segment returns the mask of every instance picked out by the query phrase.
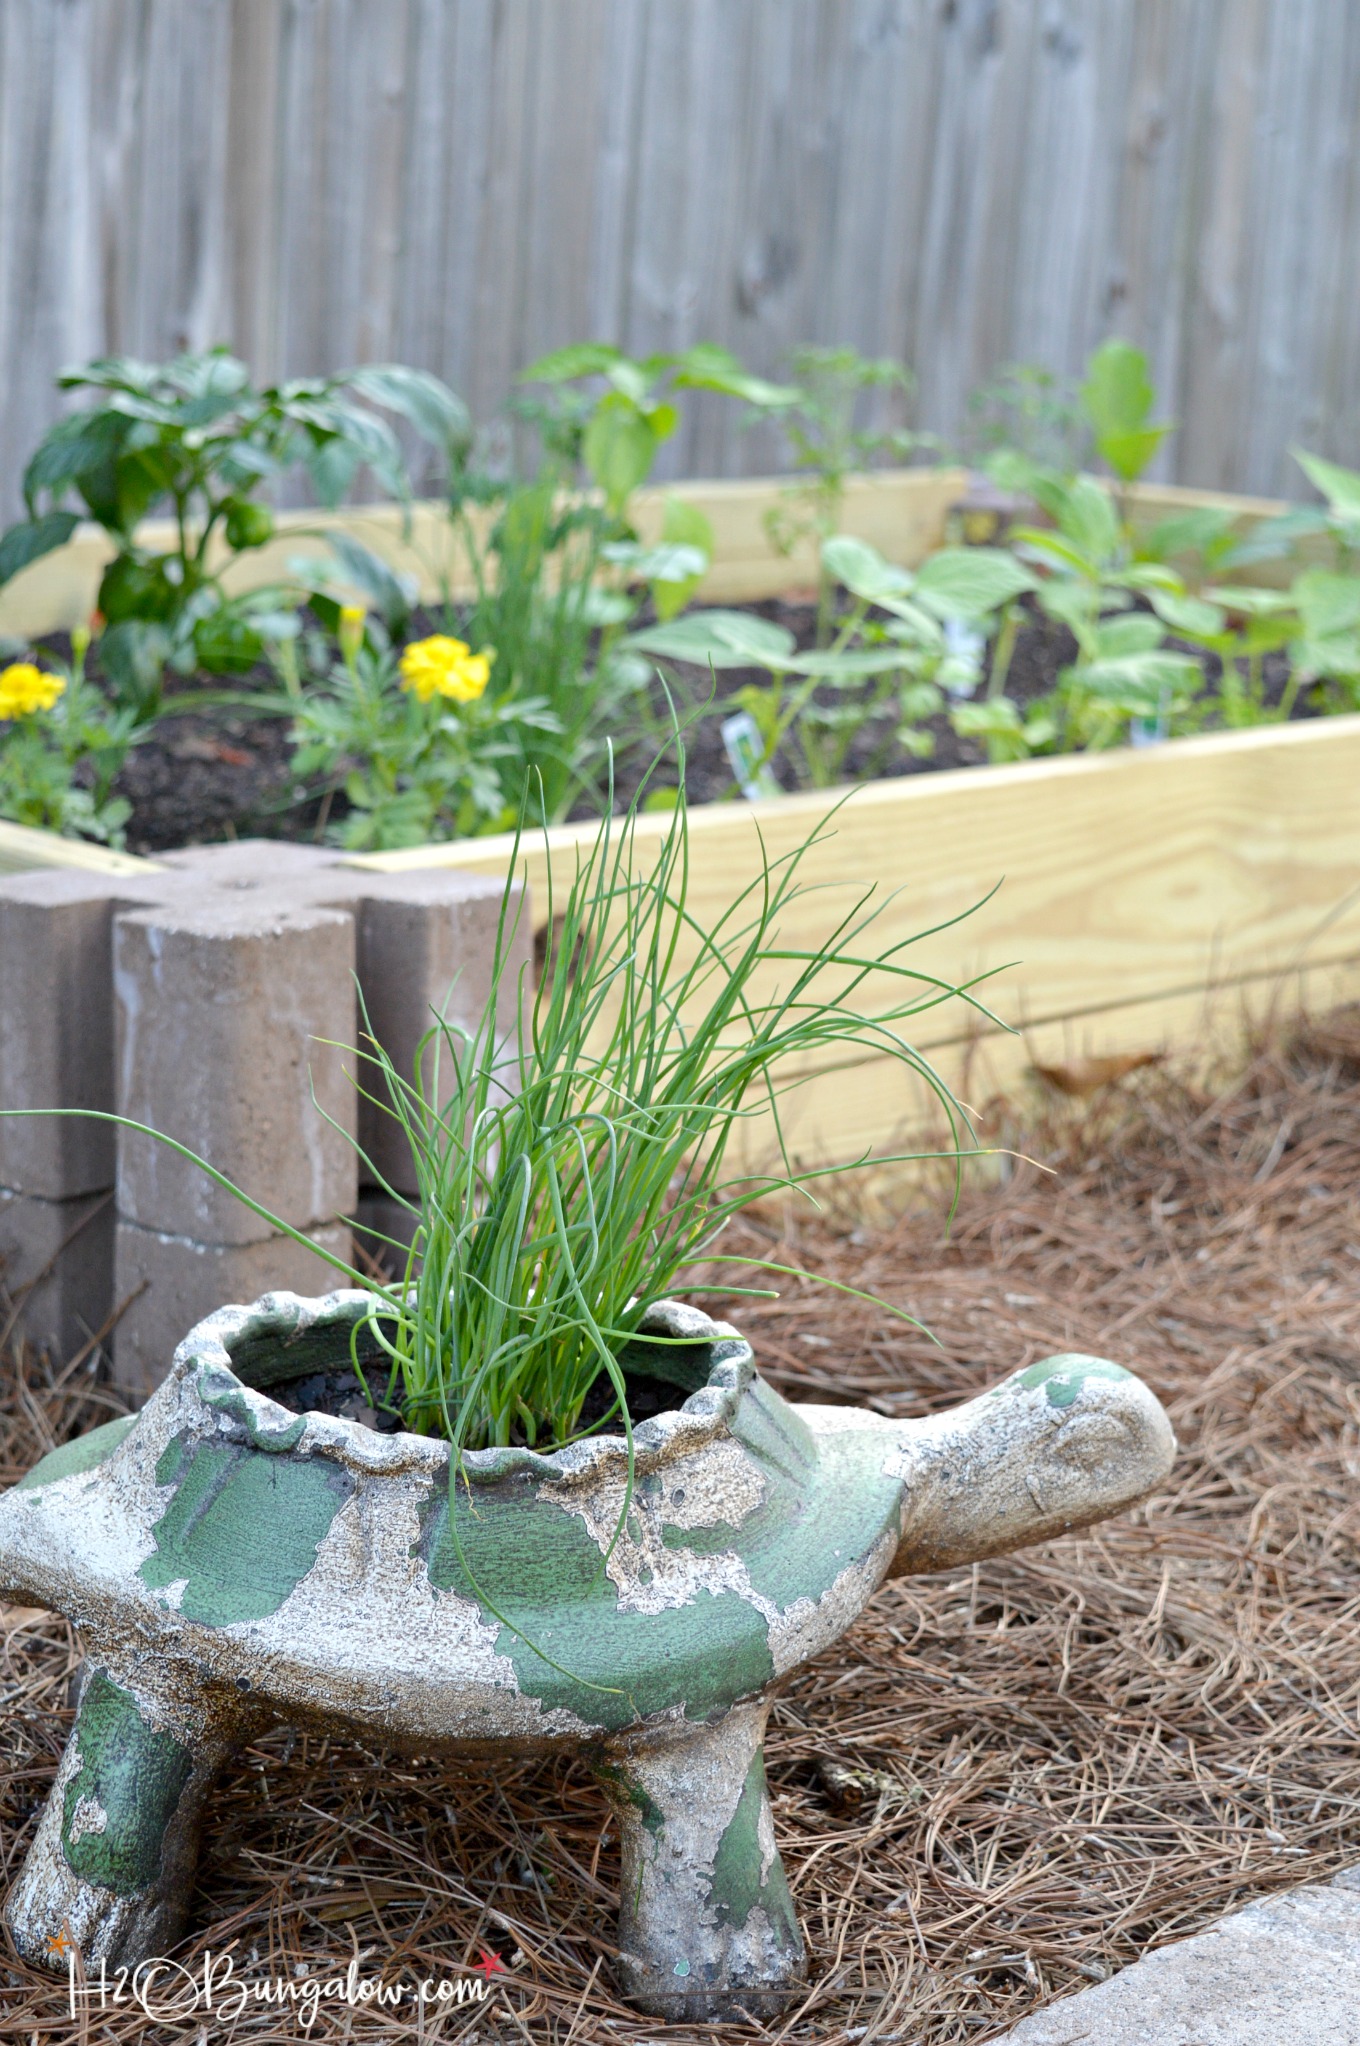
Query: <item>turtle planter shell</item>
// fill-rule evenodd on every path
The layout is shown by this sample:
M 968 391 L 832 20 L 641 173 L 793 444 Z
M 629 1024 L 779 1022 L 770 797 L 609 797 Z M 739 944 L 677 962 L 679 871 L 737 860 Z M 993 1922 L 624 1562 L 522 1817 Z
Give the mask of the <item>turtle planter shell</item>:
M 512 1448 L 467 1454 L 450 1498 L 448 1444 L 282 1407 L 269 1390 L 345 1359 L 369 1295 L 340 1292 L 312 1302 L 283 1293 L 209 1317 L 180 1345 L 168 1380 L 141 1411 L 53 1452 L 0 1501 L 0 1591 L 63 1611 L 83 1630 L 92 1675 L 39 1835 L 5 1910 L 19 1949 L 40 1962 L 65 1924 L 89 1964 L 163 1952 L 181 1930 L 204 1793 L 235 1744 L 272 1722 L 314 1723 L 421 1750 L 482 1754 L 569 1745 L 587 1753 L 620 1818 L 625 1866 L 619 1974 L 633 1998 L 659 2015 L 697 2019 L 778 2008 L 802 1974 L 802 1944 L 774 1838 L 763 1766 L 763 1727 L 774 1682 L 839 1636 L 888 1574 L 974 1560 L 1085 1523 L 1141 1498 L 1168 1469 L 1175 1444 L 1160 1405 L 1133 1376 L 1096 1358 L 1049 1359 L 943 1417 L 905 1423 L 847 1407 L 791 1406 L 764 1384 L 739 1333 L 673 1302 L 655 1309 L 624 1363 L 676 1383 L 676 1408 L 635 1428 L 632 1500 L 624 1438 L 600 1435 L 547 1455 Z

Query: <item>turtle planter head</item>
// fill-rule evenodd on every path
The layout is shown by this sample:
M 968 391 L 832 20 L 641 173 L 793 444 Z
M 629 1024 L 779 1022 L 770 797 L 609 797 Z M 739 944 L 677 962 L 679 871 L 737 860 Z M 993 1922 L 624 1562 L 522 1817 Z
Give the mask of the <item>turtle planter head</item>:
M 1081 1356 L 1048 1359 L 942 1417 L 898 1422 L 851 1407 L 791 1406 L 763 1383 L 738 1332 L 676 1303 L 654 1308 L 627 1363 L 675 1383 L 675 1408 L 635 1427 L 632 1499 L 625 1439 L 602 1434 L 548 1454 L 502 1448 L 466 1454 L 450 1501 L 448 1443 L 289 1409 L 274 1396 L 322 1366 L 343 1364 L 371 1296 L 343 1291 L 312 1302 L 282 1293 L 213 1315 L 180 1345 L 170 1377 L 143 1409 L 54 1451 L 0 1500 L 0 1593 L 61 1610 L 83 1631 L 88 1673 L 77 1720 L 37 1837 L 5 1910 L 18 1949 L 43 1963 L 64 1926 L 90 1963 L 129 1963 L 166 1950 L 182 1930 L 205 1791 L 238 1742 L 279 1720 L 338 1728 L 420 1750 L 488 1755 L 571 1746 L 587 1755 L 620 1819 L 624 1864 L 620 1973 L 624 1990 L 648 2011 L 691 2020 L 779 2008 L 802 1977 L 802 1942 L 773 1834 L 762 1737 L 772 1686 L 847 1628 L 886 1576 L 963 1564 L 1091 1522 L 1141 1499 L 1169 1470 L 1174 1439 L 1157 1399 L 1119 1366 Z

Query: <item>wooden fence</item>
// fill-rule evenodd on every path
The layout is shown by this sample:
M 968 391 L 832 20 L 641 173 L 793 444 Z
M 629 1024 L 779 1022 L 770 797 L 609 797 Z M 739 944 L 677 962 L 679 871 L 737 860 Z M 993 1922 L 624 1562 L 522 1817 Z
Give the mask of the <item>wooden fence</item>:
M 1300 494 L 1285 450 L 1291 440 L 1360 463 L 1360 9 L 1355 0 L 0 0 L 0 495 L 12 510 L 20 464 L 55 405 L 50 379 L 61 364 L 106 349 L 153 355 L 227 339 L 265 376 L 393 357 L 436 368 L 486 417 L 533 355 L 574 338 L 611 337 L 640 352 L 712 337 L 772 373 L 797 341 L 847 342 L 916 366 L 920 424 L 957 437 L 970 390 L 1003 361 L 1025 359 L 1072 372 L 1103 333 L 1120 329 L 1149 348 L 1167 410 L 1182 421 L 1162 471 L 1199 485 Z M 734 406 L 702 400 L 667 457 L 673 474 L 757 474 L 780 465 L 769 433 L 740 431 Z

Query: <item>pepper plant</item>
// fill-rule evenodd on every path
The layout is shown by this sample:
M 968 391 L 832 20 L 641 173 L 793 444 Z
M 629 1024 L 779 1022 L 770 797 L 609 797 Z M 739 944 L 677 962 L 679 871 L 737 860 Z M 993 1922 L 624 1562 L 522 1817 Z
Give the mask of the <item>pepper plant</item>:
M 266 646 L 296 631 L 292 603 L 285 589 L 228 596 L 222 573 L 238 555 L 265 545 L 273 535 L 273 515 L 259 492 L 291 470 L 303 468 L 323 505 L 337 505 L 364 466 L 394 498 L 410 495 L 401 444 L 384 413 L 396 414 L 425 438 L 447 448 L 467 431 L 466 413 L 453 393 L 428 373 L 398 366 L 377 366 L 256 389 L 244 364 L 220 348 L 151 366 L 128 358 L 102 358 L 58 378 L 60 389 L 87 394 L 90 402 L 59 419 L 42 438 L 23 475 L 27 516 L 0 536 L 0 584 L 70 538 L 82 515 L 102 525 L 115 547 L 99 588 L 98 607 L 105 624 L 99 659 L 120 700 L 143 716 L 155 714 L 166 664 L 181 672 L 245 673 L 262 658 Z M 173 521 L 170 545 L 157 549 L 138 536 L 139 522 L 160 511 Z

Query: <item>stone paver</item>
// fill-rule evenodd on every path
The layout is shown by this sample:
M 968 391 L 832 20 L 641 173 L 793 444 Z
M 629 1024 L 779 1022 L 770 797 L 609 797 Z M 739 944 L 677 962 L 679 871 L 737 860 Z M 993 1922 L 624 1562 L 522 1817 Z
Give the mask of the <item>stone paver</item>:
M 362 1014 L 401 1072 L 409 1073 L 435 1010 L 460 1023 L 477 1017 L 489 987 L 503 884 L 493 878 L 438 867 L 391 875 L 356 870 L 330 849 L 251 841 L 183 851 L 130 876 L 48 871 L 0 877 L 0 1108 L 60 1108 L 122 1113 L 183 1141 L 286 1221 L 342 1253 L 355 1210 L 385 1209 L 381 1181 L 409 1191 L 413 1181 L 392 1121 L 359 1102 L 349 1074 L 357 1068 L 370 1086 L 374 1071 L 336 1047 L 359 1045 Z M 178 1339 L 211 1308 L 273 1288 L 328 1291 L 333 1276 L 314 1253 L 277 1234 L 163 1146 L 87 1119 L 0 1120 L 0 1260 L 31 1340 L 67 1356 L 135 1292 L 113 1335 L 115 1377 L 140 1391 L 164 1374 Z M 527 902 L 510 943 L 503 1028 L 511 1029 L 520 975 L 532 956 Z M 349 1130 L 373 1159 L 367 1173 L 345 1134 Z
M 1360 2046 L 1360 1869 L 1347 1871 L 1329 1886 L 1309 1886 L 1256 1902 L 1196 1936 L 1157 1950 L 1108 1980 L 1026 2018 L 993 2046 Z

